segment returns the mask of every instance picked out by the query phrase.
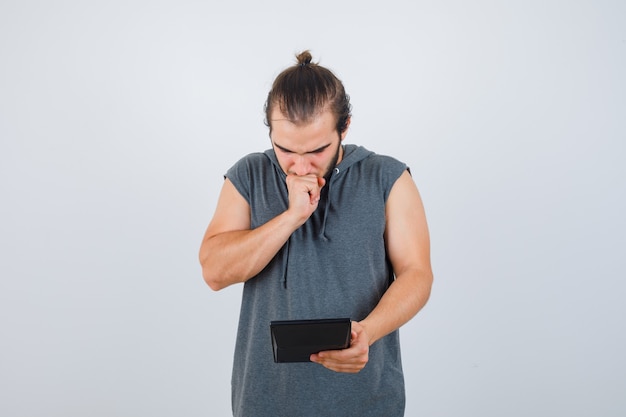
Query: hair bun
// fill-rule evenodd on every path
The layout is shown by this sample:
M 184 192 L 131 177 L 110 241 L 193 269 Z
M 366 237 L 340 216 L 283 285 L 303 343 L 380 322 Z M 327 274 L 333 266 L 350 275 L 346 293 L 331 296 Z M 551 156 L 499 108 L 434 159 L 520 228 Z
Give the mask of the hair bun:
M 303 67 L 310 64 L 312 60 L 312 56 L 310 52 L 311 51 L 305 50 L 296 56 L 297 60 L 297 64 Z

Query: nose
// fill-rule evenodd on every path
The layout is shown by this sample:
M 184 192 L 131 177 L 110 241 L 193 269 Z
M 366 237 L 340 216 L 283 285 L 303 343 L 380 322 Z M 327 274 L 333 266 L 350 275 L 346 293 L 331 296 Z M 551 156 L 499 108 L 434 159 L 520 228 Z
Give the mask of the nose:
M 307 175 L 311 173 L 311 165 L 305 155 L 296 155 L 294 158 L 292 168 L 292 172 L 296 175 L 300 176 Z

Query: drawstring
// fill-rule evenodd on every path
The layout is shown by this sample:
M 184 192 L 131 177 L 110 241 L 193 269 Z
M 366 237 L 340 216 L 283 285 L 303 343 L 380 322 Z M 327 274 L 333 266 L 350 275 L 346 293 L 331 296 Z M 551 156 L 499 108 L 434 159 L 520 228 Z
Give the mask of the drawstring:
M 321 227 L 320 236 L 325 242 L 329 240 L 325 233 L 326 225 L 328 214 L 330 207 L 330 199 L 332 183 L 333 183 L 332 178 L 332 174 L 327 182 L 328 182 L 328 189 L 326 195 L 326 200 L 324 210 Z M 339 168 L 334 168 L 333 173 L 335 174 L 339 174 Z
M 287 286 L 288 264 L 289 253 L 290 243 L 291 238 L 290 236 L 285 244 L 283 258 L 283 286 L 286 290 Z

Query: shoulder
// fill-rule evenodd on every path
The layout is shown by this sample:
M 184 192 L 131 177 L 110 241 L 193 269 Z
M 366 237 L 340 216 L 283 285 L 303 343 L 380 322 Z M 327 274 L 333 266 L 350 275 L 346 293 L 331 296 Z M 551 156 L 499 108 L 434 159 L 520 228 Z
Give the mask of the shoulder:
M 257 173 L 266 169 L 264 165 L 269 163 L 268 159 L 262 152 L 256 152 L 245 155 L 236 162 L 228 169 L 224 175 L 224 178 L 228 179 L 241 195 L 247 200 L 249 200 L 254 178 L 258 177 Z
M 226 172 L 225 177 L 231 179 L 231 181 L 238 178 L 241 179 L 248 178 L 253 175 L 272 169 L 273 164 L 270 156 L 265 152 L 255 152 L 246 155 L 233 164 Z
M 371 153 L 369 156 L 361 161 L 363 165 L 363 170 L 370 173 L 384 184 L 385 184 L 385 189 L 391 187 L 400 176 L 406 171 L 410 171 L 407 164 L 396 158 L 388 155 L 379 154 L 375 153 Z
M 269 150 L 264 152 L 256 152 L 248 154 L 241 158 L 228 170 L 224 176 L 230 181 L 244 198 L 250 202 L 254 194 L 267 189 L 277 190 L 281 187 L 281 183 L 284 183 L 284 174 L 276 162 L 273 150 Z
M 400 172 L 407 168 L 405 163 L 394 157 L 387 155 L 377 153 L 369 150 L 362 146 L 358 146 L 350 144 L 345 146 L 346 158 L 347 165 L 355 164 L 373 171 L 384 170 L 396 170 Z
M 383 169 L 398 169 L 402 171 L 407 168 L 407 165 L 403 162 L 396 158 L 388 155 L 384 155 L 375 153 L 372 153 L 369 157 L 365 159 L 365 162 L 370 164 L 373 166 L 381 167 Z
M 390 156 L 376 153 L 368 150 L 361 146 L 348 145 L 346 148 L 346 156 L 345 160 L 341 162 L 339 166 L 344 173 L 344 186 L 358 187 L 373 195 L 382 195 L 384 201 L 386 201 L 391 190 L 398 179 L 408 169 L 406 164 L 398 159 Z

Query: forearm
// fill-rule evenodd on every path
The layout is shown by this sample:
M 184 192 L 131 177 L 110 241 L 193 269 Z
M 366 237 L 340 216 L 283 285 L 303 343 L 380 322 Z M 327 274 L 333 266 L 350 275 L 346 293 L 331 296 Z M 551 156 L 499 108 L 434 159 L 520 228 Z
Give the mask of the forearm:
M 205 238 L 200 248 L 200 261 L 204 279 L 213 290 L 219 290 L 233 284 L 246 281 L 259 273 L 272 259 L 300 224 L 285 212 L 256 229 L 228 231 Z
M 430 295 L 433 278 L 431 270 L 415 270 L 406 270 L 397 276 L 372 312 L 361 322 L 368 336 L 370 346 L 376 341 L 404 325 L 420 311 L 426 303 Z

